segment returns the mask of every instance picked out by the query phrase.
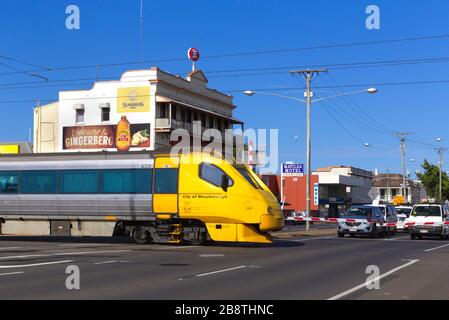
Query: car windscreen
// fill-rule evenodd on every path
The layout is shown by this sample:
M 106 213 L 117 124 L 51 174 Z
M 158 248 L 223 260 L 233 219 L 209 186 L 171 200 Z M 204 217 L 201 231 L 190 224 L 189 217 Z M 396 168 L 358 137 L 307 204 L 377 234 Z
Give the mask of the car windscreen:
M 408 208 L 396 208 L 397 215 L 398 214 L 406 214 L 404 215 L 409 216 L 411 212 L 412 209 Z
M 358 217 L 369 218 L 372 216 L 373 208 L 367 207 L 353 207 L 346 211 L 347 212 L 343 215 L 345 216 Z
M 381 207 L 378 207 L 382 213 L 383 214 L 385 214 L 385 207 L 383 206 L 379 206 Z
M 424 217 L 431 216 L 437 217 L 441 216 L 441 211 L 439 206 L 415 206 L 412 211 L 411 216 L 426 216 Z

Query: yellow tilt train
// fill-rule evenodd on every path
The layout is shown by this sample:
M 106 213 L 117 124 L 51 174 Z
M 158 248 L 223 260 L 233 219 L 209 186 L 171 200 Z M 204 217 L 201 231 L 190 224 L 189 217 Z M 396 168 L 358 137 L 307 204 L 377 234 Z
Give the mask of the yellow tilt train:
M 89 225 L 89 235 L 96 235 L 96 226 L 103 231 L 101 224 L 107 222 L 113 225 L 112 236 L 129 236 L 138 243 L 182 243 L 200 244 L 214 241 L 271 243 L 270 231 L 281 230 L 284 222 L 278 201 L 257 175 L 245 165 L 229 163 L 221 158 L 202 153 L 192 153 L 173 156 L 169 154 L 145 152 L 105 153 L 77 153 L 0 156 L 0 223 L 48 223 L 51 235 L 52 226 L 68 225 L 68 235 L 80 234 Z

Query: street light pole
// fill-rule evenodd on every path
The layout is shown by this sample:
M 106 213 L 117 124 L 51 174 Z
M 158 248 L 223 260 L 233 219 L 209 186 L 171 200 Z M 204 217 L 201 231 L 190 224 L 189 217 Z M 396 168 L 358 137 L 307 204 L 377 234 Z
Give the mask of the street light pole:
M 305 70 L 289 71 L 293 74 L 297 73 L 303 75 L 306 80 L 306 115 L 306 165 L 307 169 L 306 178 L 306 218 L 310 218 L 310 190 L 311 168 L 311 105 L 312 101 L 311 82 L 312 78 L 314 74 L 318 74 L 322 72 L 327 72 L 327 69 L 316 70 L 312 70 L 309 69 Z M 306 231 L 310 230 L 310 223 L 309 219 L 306 219 Z
M 408 201 L 406 192 L 407 190 L 406 180 L 405 165 L 405 145 L 406 137 L 414 133 L 410 132 L 394 132 L 393 134 L 397 135 L 400 141 L 401 152 L 402 158 L 402 167 L 403 187 L 403 193 L 404 201 Z
M 442 199 L 442 172 L 443 158 L 443 154 L 447 149 L 448 148 L 440 147 L 435 149 L 438 153 L 440 157 L 439 160 L 439 200 L 441 203 Z
M 323 72 L 328 72 L 325 69 L 321 70 L 311 70 L 307 70 L 291 71 L 292 74 L 298 73 L 303 75 L 306 79 L 306 100 L 295 97 L 272 93 L 266 92 L 258 92 L 251 90 L 246 90 L 242 92 L 248 96 L 252 96 L 257 93 L 264 95 L 273 96 L 287 99 L 304 103 L 304 101 L 307 105 L 307 143 L 306 158 L 307 162 L 306 189 L 306 217 L 310 217 L 310 188 L 311 166 L 311 120 L 310 122 L 311 112 L 312 96 L 313 94 L 311 90 L 311 82 L 313 75 Z M 375 88 L 370 88 L 368 89 L 360 90 L 352 92 L 344 93 L 339 93 L 332 96 L 328 96 L 314 100 L 314 102 L 317 102 L 332 98 L 335 98 L 365 92 L 371 94 L 375 94 L 379 91 Z M 307 218 L 306 221 L 306 230 L 310 230 L 310 224 Z M 370 144 L 365 144 L 366 146 Z
M 306 85 L 307 89 L 306 98 L 306 119 L 307 117 L 306 124 L 306 128 L 307 133 L 306 138 L 307 139 L 306 144 L 306 165 L 307 169 L 306 182 L 306 217 L 309 218 L 310 216 L 310 186 L 311 164 L 311 78 L 312 76 L 310 72 L 307 72 L 306 79 Z M 308 218 L 306 221 L 306 230 L 308 231 L 310 228 L 310 222 Z

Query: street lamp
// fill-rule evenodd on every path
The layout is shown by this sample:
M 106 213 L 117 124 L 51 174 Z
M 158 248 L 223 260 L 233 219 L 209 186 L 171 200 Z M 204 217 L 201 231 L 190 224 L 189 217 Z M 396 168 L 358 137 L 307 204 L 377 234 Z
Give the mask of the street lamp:
M 312 94 L 309 83 L 310 78 L 308 82 L 307 90 L 304 95 L 308 99 L 306 100 L 295 97 L 267 92 L 263 92 L 251 90 L 246 90 L 242 92 L 248 96 L 254 96 L 255 94 L 259 94 L 278 97 L 308 104 L 307 105 L 307 117 L 306 121 L 307 127 L 307 132 L 306 165 L 307 169 L 306 180 L 306 217 L 309 218 L 310 216 L 310 187 L 311 165 L 311 141 L 310 108 L 312 101 Z M 340 97 L 354 94 L 359 93 L 363 93 L 374 94 L 379 91 L 375 88 L 370 88 L 346 93 L 339 93 L 334 95 L 321 98 L 313 100 L 313 102 L 319 102 L 327 99 Z M 310 230 L 310 224 L 308 218 L 306 221 L 306 230 Z

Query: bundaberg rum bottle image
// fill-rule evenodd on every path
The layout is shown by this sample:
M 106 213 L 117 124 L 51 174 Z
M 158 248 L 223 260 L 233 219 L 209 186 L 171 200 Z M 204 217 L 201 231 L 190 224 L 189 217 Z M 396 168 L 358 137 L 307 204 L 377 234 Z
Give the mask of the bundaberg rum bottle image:
M 126 116 L 122 116 L 120 121 L 119 121 L 117 125 L 116 142 L 116 147 L 118 151 L 129 151 L 131 144 L 131 139 L 130 124 Z

